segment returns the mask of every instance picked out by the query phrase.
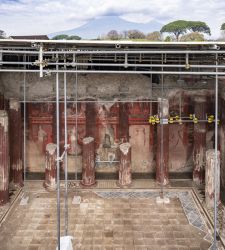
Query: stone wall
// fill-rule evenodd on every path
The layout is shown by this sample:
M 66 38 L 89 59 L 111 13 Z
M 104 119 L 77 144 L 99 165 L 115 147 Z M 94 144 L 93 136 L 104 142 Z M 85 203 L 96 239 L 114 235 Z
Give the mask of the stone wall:
M 131 99 L 137 99 L 150 98 L 152 94 L 151 86 L 152 86 L 150 77 L 141 75 L 127 74 L 89 74 L 80 74 L 78 77 L 78 99 L 94 98 L 100 100 Z M 42 78 L 39 77 L 39 74 L 31 73 L 25 75 L 26 81 L 27 100 L 50 100 L 55 98 L 55 75 Z M 4 86 L 4 92 L 7 97 L 20 98 L 23 100 L 24 73 L 1 73 L 0 78 L 1 86 Z M 75 75 L 67 73 L 67 91 L 68 99 L 75 97 Z M 63 76 L 61 73 L 59 77 L 60 97 L 63 98 Z

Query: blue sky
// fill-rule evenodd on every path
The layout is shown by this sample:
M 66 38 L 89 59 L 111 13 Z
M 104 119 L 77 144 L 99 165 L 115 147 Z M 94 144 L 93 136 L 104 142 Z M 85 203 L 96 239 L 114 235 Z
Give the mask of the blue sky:
M 220 26 L 225 20 L 225 0 L 0 0 L 0 29 L 5 31 L 9 35 L 44 34 L 48 34 L 57 31 L 75 28 L 85 23 L 94 18 L 102 16 L 113 15 L 119 16 L 125 20 L 143 23 L 155 20 L 164 23 L 179 19 L 194 20 L 205 21 L 211 28 L 213 37 L 218 37 L 220 34 Z

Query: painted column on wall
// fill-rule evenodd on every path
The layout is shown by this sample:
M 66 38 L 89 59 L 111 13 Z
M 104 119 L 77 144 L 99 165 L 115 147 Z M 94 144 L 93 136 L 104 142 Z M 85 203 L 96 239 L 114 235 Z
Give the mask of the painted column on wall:
M 0 205 L 2 205 L 6 204 L 9 200 L 9 142 L 8 131 L 9 133 L 8 126 L 8 115 L 6 111 L 4 111 L 0 110 Z
M 96 184 L 95 177 L 95 151 L 94 138 L 92 137 L 87 137 L 83 139 L 83 143 L 82 160 L 82 176 L 81 185 L 86 186 L 91 186 L 95 184 Z
M 193 156 L 194 164 L 193 177 L 193 181 L 197 184 L 201 184 L 204 180 L 205 159 L 206 147 L 206 123 L 204 122 L 200 122 L 194 125 L 194 152 Z M 205 120 L 206 118 L 206 96 L 204 95 L 200 95 L 195 97 L 194 110 L 195 117 L 199 120 Z
M 90 102 L 89 103 L 87 99 L 85 114 L 86 118 L 86 137 L 91 137 L 95 138 L 96 136 L 96 107 L 95 103 Z
M 21 125 L 21 110 L 19 100 L 14 99 L 10 99 L 9 106 L 9 125 L 10 137 L 9 135 L 10 141 L 9 139 L 10 145 L 10 163 L 13 183 L 18 186 L 23 186 L 23 178 L 22 159 L 21 160 L 22 153 L 21 151 L 22 147 L 22 139 L 21 134 L 22 130 Z
M 129 140 L 129 120 L 128 105 L 125 103 L 119 103 L 119 136 L 120 142 L 128 142 Z

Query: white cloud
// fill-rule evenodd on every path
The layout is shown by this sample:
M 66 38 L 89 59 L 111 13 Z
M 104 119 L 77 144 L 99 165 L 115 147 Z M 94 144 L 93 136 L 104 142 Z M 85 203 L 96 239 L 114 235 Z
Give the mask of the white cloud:
M 5 30 L 9 35 L 14 34 L 18 35 L 33 34 L 46 34 L 62 30 L 71 29 L 79 26 L 91 19 L 99 16 L 108 15 L 117 15 L 129 21 L 142 22 L 147 22 L 155 19 L 156 20 L 165 23 L 170 21 L 179 19 L 196 20 L 204 21 L 211 27 L 213 36 L 218 36 L 221 23 L 225 22 L 225 0 L 148 0 L 85 0 L 56 0 L 52 1 L 48 0 L 17 0 L 19 1 L 2 0 L 0 3 L 0 21 L 1 25 L 0 29 Z

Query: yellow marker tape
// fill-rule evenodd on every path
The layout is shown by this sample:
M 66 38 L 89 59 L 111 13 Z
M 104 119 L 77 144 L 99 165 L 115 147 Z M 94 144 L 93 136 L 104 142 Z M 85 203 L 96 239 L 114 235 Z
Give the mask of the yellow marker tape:
M 195 117 L 193 120 L 193 121 L 196 125 L 198 122 L 198 118 Z

